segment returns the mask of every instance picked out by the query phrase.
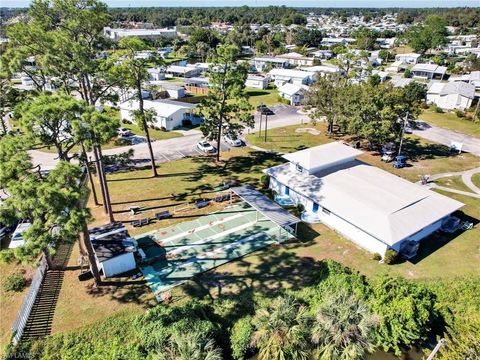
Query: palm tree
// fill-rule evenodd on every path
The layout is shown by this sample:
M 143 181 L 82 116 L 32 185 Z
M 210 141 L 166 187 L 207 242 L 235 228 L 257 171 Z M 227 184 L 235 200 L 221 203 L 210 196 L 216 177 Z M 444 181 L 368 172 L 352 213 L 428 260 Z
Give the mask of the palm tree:
M 252 337 L 252 345 L 259 349 L 259 360 L 308 359 L 308 354 L 309 338 L 308 325 L 310 319 L 306 312 L 306 308 L 302 306 L 292 297 L 278 297 L 266 307 L 258 310 L 252 320 L 255 330 Z
M 198 331 L 183 333 L 176 331 L 170 337 L 169 345 L 161 350 L 163 351 L 157 355 L 157 360 L 222 360 L 221 349 L 215 346 L 213 339 L 205 337 L 204 335 Z
M 352 360 L 361 359 L 368 353 L 374 351 L 374 345 L 372 341 L 372 333 L 377 324 L 377 320 L 370 312 L 363 302 L 351 295 L 341 292 L 341 293 L 328 297 L 325 302 L 321 305 L 317 311 L 312 331 L 312 341 L 317 347 L 316 354 L 316 358 L 323 360 L 337 359 L 340 360 Z

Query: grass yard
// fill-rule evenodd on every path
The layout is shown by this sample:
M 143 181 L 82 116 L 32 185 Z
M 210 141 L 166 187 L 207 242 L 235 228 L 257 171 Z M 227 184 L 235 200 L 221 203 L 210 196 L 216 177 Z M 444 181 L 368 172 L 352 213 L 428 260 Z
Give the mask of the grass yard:
M 474 184 L 475 185 L 480 188 L 480 173 L 476 173 L 478 174 L 474 174 L 471 179 Z
M 452 155 L 447 147 L 436 143 L 430 142 L 414 135 L 409 135 L 404 139 L 403 153 L 409 157 L 409 164 L 412 165 L 402 169 L 394 169 L 391 163 L 382 162 L 379 155 L 375 152 L 369 152 L 364 150 L 364 154 L 358 158 L 365 162 L 378 167 L 414 182 L 419 181 L 422 175 L 429 175 L 446 172 L 452 172 L 465 170 L 480 166 L 480 158 L 468 153 L 463 153 L 460 155 Z M 272 129 L 268 131 L 267 142 L 263 142 L 263 137 L 259 137 L 254 133 L 247 135 L 247 140 L 250 144 L 271 150 L 288 153 L 337 140 L 343 140 L 339 137 L 330 137 L 326 136 L 326 123 L 319 123 L 315 126 L 310 124 L 298 125 Z M 305 132 L 299 133 L 295 131 L 299 128 L 313 128 L 321 133 L 316 136 L 309 132 Z
M 469 187 L 465 185 L 465 184 L 462 180 L 461 176 L 449 176 L 451 177 L 446 177 L 435 180 L 435 184 L 439 185 L 440 186 L 451 188 L 458 190 L 467 192 L 472 193 L 472 192 Z
M 278 96 L 278 90 L 274 88 L 269 87 L 268 89 L 263 90 L 252 88 L 246 88 L 246 92 L 250 98 L 249 100 L 252 106 L 256 109 L 257 106 L 261 104 L 267 105 L 274 105 L 279 103 Z
M 299 240 L 280 246 L 274 245 L 196 277 L 172 291 L 174 301 L 187 301 L 193 297 L 213 297 L 219 294 L 255 290 L 271 295 L 282 289 L 299 289 L 312 281 L 322 269 L 322 263 L 316 260 L 333 259 L 368 276 L 386 272 L 420 280 L 449 279 L 459 275 L 480 276 L 480 269 L 477 265 L 480 259 L 478 240 L 480 236 L 478 226 L 472 230 L 451 236 L 443 236 L 432 240 L 415 262 L 403 262 L 394 266 L 383 265 L 371 259 L 372 255 L 323 225 L 318 224 L 311 226 L 303 225 L 299 227 Z M 107 175 L 116 219 L 127 222 L 133 218 L 128 211 L 129 206 L 140 206 L 144 208 L 143 212 L 134 218 L 152 217 L 155 212 L 168 209 L 184 202 L 203 197 L 214 197 L 211 188 L 223 181 L 233 179 L 257 185 L 263 169 L 281 162 L 277 156 L 247 149 L 236 149 L 222 155 L 224 162 L 218 164 L 205 157 L 184 159 L 159 165 L 160 178 L 151 178 L 149 169 Z M 154 304 L 153 298 L 143 281 L 136 280 L 122 283 L 122 279 L 117 279 L 108 286 L 95 291 L 92 281 L 78 282 L 78 247 L 75 246 L 65 278 L 53 322 L 53 332 L 67 331 L 102 319 L 118 311 L 140 312 Z M 219 210 L 221 206 L 215 205 L 199 210 L 190 211 L 139 229 L 128 228 L 133 236 L 138 234 L 196 218 L 204 214 Z M 454 194 L 444 193 L 465 203 L 464 212 L 475 224 L 480 217 L 480 208 L 477 200 Z M 89 206 L 95 218 L 91 225 L 100 225 L 106 221 L 101 207 L 94 207 L 90 198 Z M 172 192 L 178 195 L 174 200 L 171 196 Z M 450 158 L 444 158 L 444 162 L 449 162 Z
M 418 118 L 432 125 L 456 131 L 461 133 L 480 138 L 480 123 L 475 123 L 472 121 L 465 118 L 459 118 L 456 114 L 452 112 L 444 113 L 437 113 L 430 110 L 425 110 Z
M 162 140 L 174 138 L 184 136 L 181 133 L 173 131 L 162 131 L 150 128 L 149 131 L 150 136 L 152 140 Z M 135 135 L 144 136 L 144 131 L 136 124 L 130 124 L 126 123 L 128 124 L 122 124 L 122 128 L 123 127 L 130 129 Z
M 0 276 L 1 274 L 0 288 L 0 358 L 3 358 L 3 352 L 5 345 L 7 345 L 10 340 L 11 334 L 11 327 L 16 318 L 18 312 L 28 291 L 28 285 L 34 273 L 34 269 L 32 266 L 15 264 L 6 264 L 0 263 Z M 5 280 L 11 275 L 18 273 L 18 272 L 22 272 L 27 280 L 27 286 L 24 290 L 19 292 L 5 291 L 4 286 Z

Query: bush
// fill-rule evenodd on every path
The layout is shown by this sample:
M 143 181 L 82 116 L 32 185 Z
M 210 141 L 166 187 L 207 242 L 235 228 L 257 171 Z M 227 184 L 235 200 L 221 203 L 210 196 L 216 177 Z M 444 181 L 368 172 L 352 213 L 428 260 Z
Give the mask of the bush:
M 376 261 L 380 261 L 382 258 L 380 254 L 378 253 L 374 253 L 372 257 L 372 259 Z
M 242 318 L 235 323 L 232 329 L 230 339 L 231 342 L 232 356 L 235 359 L 245 359 L 250 351 L 252 350 L 251 345 L 251 338 L 253 331 L 253 326 L 251 323 L 251 316 L 246 317 Z
M 439 107 L 436 105 L 432 105 L 432 107 L 431 107 L 434 112 L 439 113 L 444 113 L 443 109 Z
M 0 252 L 0 263 L 4 264 L 8 264 L 11 263 L 16 260 L 15 256 L 14 251 L 13 249 L 2 249 Z
M 384 263 L 389 264 L 395 264 L 398 259 L 399 255 L 397 251 L 393 249 L 389 249 L 385 252 L 384 259 Z
M 404 78 L 410 78 L 412 77 L 412 73 L 410 69 L 406 69 L 404 73 Z
M 26 285 L 26 281 L 22 273 L 17 273 L 7 277 L 3 285 L 5 291 L 9 291 L 18 292 L 22 291 L 25 287 Z
M 263 189 L 267 189 L 269 186 L 270 180 L 270 176 L 266 174 L 265 174 L 261 176 L 260 181 L 261 184 Z
M 465 113 L 464 112 L 460 110 L 456 110 L 455 113 L 458 118 L 463 118 L 465 117 Z
M 428 109 L 429 107 L 427 103 L 423 101 L 419 103 L 419 107 L 422 109 Z

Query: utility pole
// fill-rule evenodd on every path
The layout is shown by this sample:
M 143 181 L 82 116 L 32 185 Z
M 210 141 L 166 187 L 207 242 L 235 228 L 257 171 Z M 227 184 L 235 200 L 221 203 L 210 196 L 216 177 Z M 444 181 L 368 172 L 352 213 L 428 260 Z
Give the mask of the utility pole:
M 265 121 L 264 138 L 264 142 L 267 142 L 267 136 L 268 120 L 268 112 L 265 112 Z
M 447 341 L 443 338 L 441 338 L 435 347 L 432 352 L 427 359 L 428 360 L 432 360 L 440 349 L 446 342 Z
M 258 136 L 260 137 L 261 136 L 262 124 L 263 111 L 261 110 L 260 111 L 260 119 L 259 128 L 259 132 Z M 264 109 L 263 108 L 263 104 L 264 103 L 260 104 L 260 109 Z
M 403 143 L 404 133 L 406 125 L 407 119 L 408 121 L 409 113 L 407 112 L 406 116 L 403 120 L 403 124 L 401 136 L 399 147 L 398 156 L 402 155 L 401 154 L 401 151 Z

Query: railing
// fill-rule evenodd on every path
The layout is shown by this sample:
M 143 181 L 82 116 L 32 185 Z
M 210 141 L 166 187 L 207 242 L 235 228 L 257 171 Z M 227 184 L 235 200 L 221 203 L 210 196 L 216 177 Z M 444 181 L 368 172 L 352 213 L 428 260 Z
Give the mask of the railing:
M 13 336 L 12 340 L 12 344 L 16 346 L 20 340 L 22 336 L 27 322 L 31 313 L 34 304 L 36 299 L 44 277 L 45 273 L 47 269 L 47 262 L 44 256 L 42 255 L 39 265 L 33 277 L 29 290 L 17 315 L 17 317 L 12 327 Z

